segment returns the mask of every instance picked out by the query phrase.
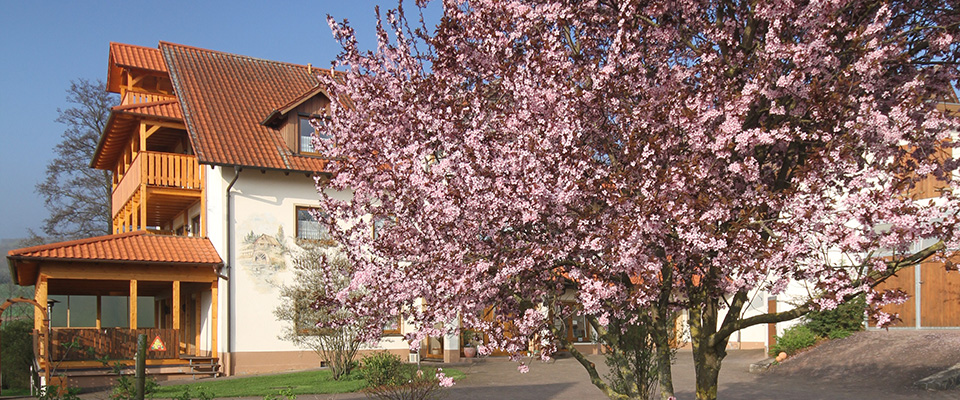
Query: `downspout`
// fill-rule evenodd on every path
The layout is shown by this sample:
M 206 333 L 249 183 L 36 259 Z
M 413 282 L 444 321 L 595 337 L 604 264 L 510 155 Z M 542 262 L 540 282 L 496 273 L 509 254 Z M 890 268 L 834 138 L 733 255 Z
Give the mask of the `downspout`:
M 225 248 L 226 257 L 225 266 L 227 278 L 231 275 L 231 259 L 232 255 L 231 248 L 232 241 L 231 206 L 231 191 L 235 183 L 238 179 L 242 168 L 238 166 L 234 166 L 234 170 L 235 174 L 226 189 L 225 194 L 226 205 L 225 218 L 226 225 L 225 234 L 226 239 Z M 226 328 L 225 332 L 226 338 L 226 352 L 229 356 L 225 368 L 226 375 L 232 376 L 234 372 L 234 363 L 232 349 L 233 348 L 231 331 L 232 329 L 232 312 L 233 306 L 231 285 L 232 287 L 232 280 L 228 280 L 226 286 L 226 300 L 227 304 L 226 311 Z

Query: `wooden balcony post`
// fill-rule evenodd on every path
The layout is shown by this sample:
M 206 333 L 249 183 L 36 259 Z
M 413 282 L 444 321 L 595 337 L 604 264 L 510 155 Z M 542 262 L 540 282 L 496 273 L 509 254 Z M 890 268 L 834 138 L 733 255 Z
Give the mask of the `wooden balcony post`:
M 137 300 L 138 296 L 137 291 L 137 280 L 133 278 L 130 282 L 130 289 L 129 304 L 130 316 L 129 314 L 130 322 L 130 329 L 132 330 L 137 329 L 137 319 L 138 315 L 137 306 Z
M 102 328 L 102 298 L 99 294 L 96 299 L 96 327 L 98 330 Z
M 147 127 L 145 123 L 142 120 L 139 125 L 139 149 L 142 153 L 142 151 L 146 151 Z
M 139 198 L 140 202 L 139 206 L 140 220 L 140 226 L 144 231 L 147 227 L 147 220 L 146 216 L 147 206 L 147 184 L 148 182 L 147 175 L 149 161 L 148 163 L 146 159 L 149 153 L 143 152 L 144 158 L 140 163 L 141 171 L 138 172 L 141 178 L 140 190 L 140 194 Z M 146 125 L 141 122 L 140 126 L 141 142 L 143 142 L 145 147 Z M 144 146 L 141 150 L 145 150 Z

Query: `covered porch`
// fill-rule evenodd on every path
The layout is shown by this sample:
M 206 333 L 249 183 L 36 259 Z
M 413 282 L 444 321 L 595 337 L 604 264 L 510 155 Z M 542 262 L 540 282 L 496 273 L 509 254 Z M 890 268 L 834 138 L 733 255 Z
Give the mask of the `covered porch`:
M 199 360 L 214 366 L 218 358 L 218 287 L 222 262 L 209 240 L 201 238 L 155 235 L 139 231 L 14 250 L 8 257 L 13 279 L 22 286 L 35 285 L 35 301 L 48 306 L 49 321 L 37 313 L 34 322 L 36 342 L 50 344 L 37 346 L 37 363 L 42 370 L 55 369 L 70 376 L 99 375 L 95 370 L 107 368 L 117 362 L 132 366 L 138 334 L 147 334 L 147 365 L 155 367 L 153 373 L 183 372 L 194 373 L 192 366 Z M 159 367 L 185 365 L 192 368 L 169 368 L 163 372 Z

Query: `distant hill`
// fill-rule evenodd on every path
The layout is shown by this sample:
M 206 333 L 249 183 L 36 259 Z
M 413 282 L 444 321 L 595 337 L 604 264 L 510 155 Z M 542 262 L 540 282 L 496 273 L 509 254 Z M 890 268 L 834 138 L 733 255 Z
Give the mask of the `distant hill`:
M 19 297 L 33 298 L 34 290 L 33 286 L 23 287 L 14 284 L 11 280 L 9 266 L 6 257 L 9 251 L 15 249 L 22 248 L 26 239 L 0 239 L 0 254 L 2 254 L 2 263 L 0 263 L 0 304 L 8 298 Z M 10 320 L 18 318 L 25 318 L 33 315 L 33 308 L 28 306 L 20 305 L 13 307 L 3 314 L 3 320 Z
M 10 281 L 9 269 L 6 257 L 9 251 L 14 249 L 21 248 L 20 244 L 27 239 L 20 238 L 22 239 L 0 239 L 0 254 L 2 254 L 3 261 L 0 265 L 0 284 L 6 283 Z

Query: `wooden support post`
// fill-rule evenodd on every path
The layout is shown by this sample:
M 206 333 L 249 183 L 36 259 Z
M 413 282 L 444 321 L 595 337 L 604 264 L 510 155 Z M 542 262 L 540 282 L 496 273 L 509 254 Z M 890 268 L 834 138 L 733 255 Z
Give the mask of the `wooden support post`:
M 96 328 L 98 329 L 102 329 L 102 298 L 99 294 L 96 299 Z
M 211 338 L 211 357 L 218 357 L 218 284 L 219 278 L 211 283 L 211 316 L 210 320 Z
M 137 295 L 138 287 L 137 280 L 134 279 L 130 281 L 129 311 L 130 310 L 129 320 L 130 330 L 137 329 L 137 320 L 138 314 L 137 305 L 138 293 Z
M 41 307 L 47 307 L 48 293 L 47 276 L 42 274 L 39 276 L 35 286 L 35 299 Z M 35 324 L 34 329 L 40 331 L 44 328 L 44 319 L 42 313 L 34 312 L 35 320 Z
M 180 344 L 183 333 L 180 322 L 180 310 L 181 312 L 180 303 L 180 281 L 173 281 L 172 296 L 172 328 L 178 330 L 178 336 L 176 345 L 178 349 Z

